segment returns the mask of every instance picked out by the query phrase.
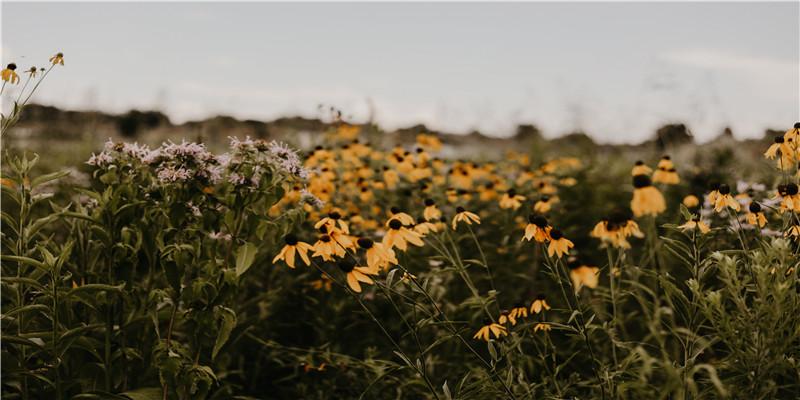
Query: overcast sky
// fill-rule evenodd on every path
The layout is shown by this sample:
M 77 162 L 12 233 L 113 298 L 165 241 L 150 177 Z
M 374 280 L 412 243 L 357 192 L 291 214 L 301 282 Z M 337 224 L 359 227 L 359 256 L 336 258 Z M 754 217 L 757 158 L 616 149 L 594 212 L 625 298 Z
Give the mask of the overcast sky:
M 464 134 L 476 129 L 491 135 L 511 135 L 517 123 L 535 123 L 549 138 L 581 130 L 601 142 L 638 142 L 652 135 L 658 125 L 684 121 L 700 141 L 713 139 L 728 125 L 737 137 L 760 137 L 766 128 L 787 129 L 800 119 L 800 2 L 674 3 L 213 3 L 39 3 L 2 2 L 2 63 L 16 62 L 20 71 L 45 64 L 56 52 L 63 51 L 66 66 L 53 71 L 34 98 L 38 102 L 77 110 L 94 109 L 120 114 L 131 108 L 161 110 L 177 123 L 219 114 L 263 120 L 290 115 L 319 116 L 318 104 L 340 107 L 358 123 L 373 117 L 385 130 L 422 123 L 433 129 Z M 3 110 L 8 106 L 15 89 L 3 94 Z

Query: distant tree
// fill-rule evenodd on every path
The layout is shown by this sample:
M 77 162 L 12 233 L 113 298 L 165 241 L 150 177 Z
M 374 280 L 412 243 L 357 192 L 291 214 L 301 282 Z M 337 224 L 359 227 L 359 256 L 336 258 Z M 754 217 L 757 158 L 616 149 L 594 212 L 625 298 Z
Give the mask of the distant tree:
M 527 124 L 518 124 L 516 132 L 514 139 L 521 140 L 539 140 L 542 138 L 540 130 L 535 125 Z
M 691 143 L 693 140 L 693 136 L 686 126 L 682 124 L 668 124 L 663 126 L 656 131 L 656 146 L 661 150 L 665 149 L 667 146 L 676 145 L 684 143 Z
M 162 125 L 169 125 L 170 123 L 168 117 L 161 113 L 156 111 L 149 111 L 143 112 L 136 110 L 132 110 L 118 118 L 117 124 L 121 134 L 126 137 L 134 137 L 143 130 L 148 129 L 154 129 Z

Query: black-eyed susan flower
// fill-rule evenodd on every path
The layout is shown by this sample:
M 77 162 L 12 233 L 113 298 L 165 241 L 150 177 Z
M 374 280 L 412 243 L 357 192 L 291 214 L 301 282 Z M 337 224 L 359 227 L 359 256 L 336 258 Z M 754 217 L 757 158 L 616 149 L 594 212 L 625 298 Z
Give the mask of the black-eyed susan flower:
M 396 247 L 402 251 L 407 251 L 407 242 L 419 246 L 423 246 L 424 242 L 421 240 L 421 236 L 420 234 L 408 229 L 403 226 L 399 219 L 391 219 L 388 224 L 389 229 L 385 236 L 383 237 L 382 242 L 386 248 L 392 249 L 392 248 Z
M 674 169 L 674 165 L 669 155 L 664 155 L 657 165 L 657 168 L 666 170 L 673 169 Z
M 788 130 L 784 135 L 785 140 L 788 142 L 790 141 L 794 143 L 797 143 L 798 139 L 800 139 L 800 122 L 798 122 L 794 124 L 793 128 Z
M 523 304 L 519 302 L 514 305 L 514 307 L 511 311 L 511 316 L 515 318 L 520 318 L 527 317 L 528 315 L 528 311 L 524 304 Z
M 729 186 L 725 184 L 721 184 L 718 189 L 718 193 L 714 205 L 717 212 L 721 211 L 726 206 L 738 212 L 740 209 L 740 205 L 736 199 L 731 195 L 731 191 Z
M 800 225 L 795 225 L 791 227 L 788 230 L 785 235 L 787 237 L 793 237 L 793 240 L 797 240 L 800 236 Z
M 511 323 L 511 325 L 515 325 L 516 324 L 516 320 L 514 316 L 510 314 L 512 313 L 508 310 L 504 310 L 499 318 L 499 323 L 502 324 Z
M 458 221 L 463 221 L 470 225 L 474 222 L 477 224 L 480 224 L 480 218 L 475 214 L 467 211 L 462 207 L 457 207 L 456 211 L 457 213 L 452 222 L 452 226 L 455 231 Z
M 527 199 L 526 197 L 516 194 L 516 191 L 512 188 L 507 191 L 501 198 L 499 202 L 499 206 L 503 209 L 510 209 L 516 210 L 522 206 L 521 202 Z
M 665 169 L 659 168 L 652 174 L 652 182 L 655 183 L 678 184 L 680 180 L 674 168 L 670 169 Z
M 666 210 L 666 205 L 664 197 L 658 189 L 652 186 L 650 178 L 646 175 L 637 175 L 633 177 L 633 184 L 635 188 L 631 205 L 631 209 L 636 217 L 647 215 L 656 215 Z
M 749 206 L 749 212 L 746 217 L 746 222 L 747 224 L 760 226 L 758 227 L 763 228 L 767 222 L 767 219 L 761 211 L 761 205 L 756 202 L 751 202 Z
M 424 203 L 426 207 L 423 213 L 425 220 L 430 221 L 435 221 L 439 219 L 442 215 L 440 210 L 436 208 L 434 200 L 427 198 L 429 199 L 425 199 Z
M 347 223 L 343 220 L 339 211 L 331 211 L 328 216 L 322 219 L 315 224 L 314 228 L 319 229 L 323 226 L 327 226 L 329 232 L 337 230 L 345 234 L 349 234 L 350 232 Z
M 550 331 L 552 330 L 550 324 L 542 322 L 543 323 L 537 323 L 534 327 L 534 333 L 538 332 L 539 330 L 546 331 Z
M 711 190 L 708 195 L 707 198 L 708 203 L 713 207 L 716 203 L 717 198 L 719 194 L 718 190 L 721 183 L 715 180 L 714 180 L 712 181 L 711 181 L 709 186 Z
M 689 208 L 698 206 L 699 204 L 699 200 L 697 196 L 693 195 L 688 195 L 683 199 L 682 204 Z
M 794 150 L 786 142 L 784 135 L 779 135 L 774 138 L 774 142 L 763 155 L 768 159 L 774 159 L 777 155 L 778 151 L 780 151 L 782 156 L 787 155 L 794 155 Z
M 64 63 L 63 59 L 64 55 L 62 52 L 58 52 L 55 56 L 49 59 L 50 63 L 51 61 L 53 66 L 54 65 L 59 64 L 63 66 L 65 64 Z
M 702 232 L 700 233 L 706 233 L 710 232 L 709 226 L 702 221 L 696 215 L 693 219 L 678 227 L 684 231 L 697 228 Z
M 419 217 L 417 223 L 413 228 L 413 231 L 418 233 L 421 235 L 426 235 L 431 232 L 438 232 L 438 227 L 434 224 L 425 220 L 426 219 Z
M 784 184 L 778 185 L 776 198 L 780 195 L 782 198 L 780 212 L 789 211 L 794 211 L 800 213 L 800 194 L 798 194 L 798 185 L 794 183 Z
M 529 214 L 529 223 L 525 229 L 525 234 L 522 240 L 529 240 L 533 239 L 539 242 L 545 242 L 550 240 L 550 230 L 552 229 L 548 224 L 547 218 L 542 215 L 537 213 Z
M 335 261 L 334 256 L 344 257 L 346 253 L 344 249 L 335 242 L 329 234 L 322 234 L 313 246 L 314 254 L 313 252 L 312 257 L 321 257 L 325 261 Z
M 599 268 L 585 265 L 576 257 L 571 257 L 568 263 L 570 270 L 570 274 L 576 293 L 580 290 L 580 288 L 584 285 L 590 288 L 596 288 L 599 281 Z
M 636 161 L 635 165 L 632 170 L 632 176 L 641 175 L 646 175 L 650 174 L 653 170 L 649 166 L 645 165 L 643 161 Z
M 329 276 L 323 274 L 320 279 L 313 281 L 309 283 L 309 287 L 314 290 L 320 290 L 331 291 L 333 282 Z
M 530 310 L 531 313 L 537 313 L 537 314 L 543 310 L 550 310 L 551 308 L 547 303 L 545 298 L 546 296 L 542 291 L 537 294 L 536 300 L 532 304 Z
M 288 234 L 283 238 L 286 244 L 272 262 L 273 264 L 280 260 L 284 260 L 289 267 L 295 268 L 295 253 L 298 253 L 305 264 L 310 266 L 310 260 L 307 252 L 314 249 L 309 243 L 300 242 L 295 234 Z
M 400 209 L 396 207 L 391 207 L 390 211 L 391 211 L 392 215 L 388 221 L 386 222 L 386 226 L 388 226 L 390 221 L 395 220 L 399 220 L 402 225 L 414 225 L 414 219 L 408 214 L 404 212 L 400 211 Z
M 546 213 L 550 211 L 553 202 L 550 196 L 542 196 L 542 198 L 534 204 L 534 210 L 542 213 Z
M 354 291 L 360 293 L 361 291 L 360 282 L 368 284 L 372 284 L 375 282 L 367 275 L 378 275 L 378 273 L 368 268 L 356 266 L 352 263 L 346 260 L 339 262 L 339 267 L 346 275 L 346 279 L 349 287 Z
M 31 78 L 35 78 L 38 71 L 36 67 L 34 66 L 28 70 L 23 73 L 29 73 Z
M 568 254 L 570 248 L 574 247 L 574 244 L 569 240 L 563 237 L 563 233 L 557 228 L 553 228 L 549 230 L 550 242 L 547 249 L 549 257 L 556 255 L 560 259 L 564 254 Z
M 493 334 L 496 338 L 500 338 L 502 336 L 507 336 L 506 328 L 501 325 L 496 323 L 492 323 L 489 318 L 484 318 L 484 326 L 472 337 L 475 339 L 485 339 L 487 342 L 490 341 L 490 333 Z
M 395 252 L 390 248 L 388 248 L 381 243 L 377 243 L 368 238 L 360 238 L 356 241 L 359 247 L 366 250 L 366 257 L 367 265 L 370 269 L 375 270 L 380 269 L 378 268 L 388 269 L 391 264 L 397 265 L 398 261 L 395 256 Z
M 6 68 L 0 71 L 0 75 L 3 81 L 9 82 L 12 84 L 18 83 L 20 79 L 18 75 L 15 71 L 17 67 L 15 63 L 9 63 Z

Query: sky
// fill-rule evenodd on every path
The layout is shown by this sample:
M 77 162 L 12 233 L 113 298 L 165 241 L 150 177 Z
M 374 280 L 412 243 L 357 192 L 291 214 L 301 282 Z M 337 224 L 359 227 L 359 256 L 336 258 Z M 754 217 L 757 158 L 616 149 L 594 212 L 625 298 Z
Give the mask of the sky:
M 32 101 L 68 109 L 123 113 L 130 109 L 163 111 L 175 124 L 220 115 L 268 121 L 281 116 L 328 117 L 319 106 L 340 108 L 353 124 L 372 120 L 387 131 L 422 123 L 431 129 L 454 133 L 480 132 L 495 136 L 512 136 L 518 124 L 535 124 L 547 138 L 582 131 L 601 143 L 637 143 L 652 137 L 657 128 L 667 123 L 685 123 L 700 142 L 712 140 L 729 126 L 737 139 L 762 137 L 766 128 L 787 130 L 800 119 L 800 2 L 646 2 L 408 3 L 141 2 L 37 3 L 2 1 L 2 65 L 15 61 L 20 71 L 45 65 L 56 52 L 64 52 L 65 66 L 52 70 Z M 4 113 L 16 97 L 21 84 L 2 93 Z

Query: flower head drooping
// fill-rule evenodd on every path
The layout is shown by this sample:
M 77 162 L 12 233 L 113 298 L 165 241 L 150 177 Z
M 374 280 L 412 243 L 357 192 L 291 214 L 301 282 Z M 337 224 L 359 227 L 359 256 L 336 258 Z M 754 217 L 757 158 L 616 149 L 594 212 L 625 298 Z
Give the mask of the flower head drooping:
M 699 217 L 695 216 L 689 221 L 682 225 L 678 227 L 685 231 L 689 229 L 695 229 L 695 228 L 699 229 L 701 233 L 707 233 L 711 231 L 708 225 L 701 221 Z
M 417 219 L 417 224 L 413 227 L 413 231 L 418 233 L 421 235 L 426 235 L 431 232 L 438 232 L 439 229 L 436 224 L 427 221 L 421 217 Z
M 646 165 L 645 165 L 643 161 L 636 161 L 635 165 L 632 170 L 632 176 L 641 175 L 647 175 L 651 173 L 652 172 L 652 168 L 651 168 Z
M 738 212 L 740 209 L 740 205 L 736 199 L 731 195 L 731 191 L 729 186 L 725 184 L 721 184 L 718 189 L 718 193 L 714 205 L 717 212 L 721 211 L 726 206 Z
M 800 213 L 800 194 L 798 194 L 798 185 L 792 182 L 791 183 L 778 185 L 777 195 L 782 197 L 780 212 L 789 211 L 795 211 L 795 213 Z
M 551 325 L 547 323 L 537 323 L 534 327 L 534 333 L 535 333 L 540 330 L 545 331 L 551 331 Z
M 390 212 L 391 210 L 392 216 L 386 223 L 386 226 L 388 226 L 390 221 L 395 219 L 400 221 L 404 225 L 414 225 L 414 219 L 408 213 L 402 212 L 399 208 L 395 207 L 391 207 Z
M 521 201 L 527 200 L 525 196 L 517 195 L 513 188 L 507 191 L 500 199 L 499 206 L 503 209 L 507 209 L 512 208 L 514 211 L 521 207 Z
M 31 78 L 35 78 L 38 71 L 36 67 L 34 66 L 29 69 L 30 70 L 24 71 L 24 73 L 29 73 Z
M 308 265 L 310 265 L 310 260 L 307 254 L 308 250 L 313 250 L 313 248 L 310 244 L 298 241 L 298 239 L 295 235 L 291 233 L 285 236 L 284 240 L 286 244 L 277 256 L 272 260 L 273 264 L 280 260 L 284 260 L 290 268 L 295 268 L 294 262 L 295 260 L 295 252 L 299 253 L 303 261 Z
M 576 293 L 579 292 L 580 288 L 584 285 L 590 288 L 594 288 L 597 287 L 599 278 L 598 273 L 600 268 L 586 266 L 576 257 L 571 257 L 568 261 L 568 265 L 570 269 L 570 274 Z
M 313 246 L 314 254 L 313 252 L 312 257 L 321 257 L 325 261 L 335 261 L 334 256 L 343 257 L 346 255 L 346 250 L 337 244 L 329 234 L 322 234 Z
M 688 195 L 683 199 L 682 204 L 689 208 L 695 207 L 699 205 L 701 203 L 700 202 L 697 196 L 693 195 Z
M 748 208 L 749 212 L 746 217 L 746 222 L 747 224 L 760 226 L 758 227 L 763 228 L 767 222 L 767 219 L 761 211 L 761 205 L 754 201 L 750 203 Z
M 529 223 L 526 227 L 524 236 L 522 240 L 529 240 L 534 239 L 538 242 L 545 242 L 551 239 L 549 233 L 552 228 L 548 224 L 547 218 L 542 215 L 537 213 L 529 214 Z
M 334 210 L 329 213 L 328 216 L 317 222 L 314 227 L 316 229 L 320 229 L 323 225 L 328 227 L 328 231 L 338 230 L 340 232 L 344 234 L 350 234 L 349 228 L 346 221 L 343 220 L 340 213 Z
M 62 52 L 58 52 L 55 56 L 49 59 L 50 62 L 52 62 L 52 65 L 60 64 L 60 65 L 64 66 L 64 61 L 63 59 L 64 55 Z
M 527 317 L 528 315 L 528 311 L 526 306 L 520 302 L 519 302 L 514 305 L 514 307 L 511 311 L 511 316 L 515 318 L 520 318 Z
M 376 271 L 363 267 L 359 267 L 348 261 L 344 260 L 339 263 L 339 267 L 346 275 L 346 279 L 349 287 L 355 292 L 360 293 L 361 289 L 359 282 L 369 284 L 373 284 L 372 279 L 367 275 L 379 275 Z
M 500 338 L 502 336 L 507 336 L 506 328 L 500 324 L 492 323 L 489 318 L 484 318 L 483 322 L 484 326 L 472 337 L 475 339 L 485 339 L 487 342 L 490 341 L 490 333 L 493 334 L 496 338 Z
M 504 310 L 499 318 L 499 323 L 501 324 L 505 324 L 509 322 L 512 324 L 510 325 L 515 325 L 516 321 L 515 317 L 511 314 L 511 312 L 507 310 Z
M 395 252 L 391 248 L 387 248 L 383 243 L 375 242 L 368 238 L 360 238 L 356 241 L 359 247 L 366 250 L 366 254 L 367 266 L 372 270 L 378 270 L 382 268 L 386 270 L 393 264 L 397 265 L 398 261 L 395 256 Z
M 20 79 L 18 75 L 15 71 L 17 67 L 15 63 L 9 63 L 6 68 L 0 71 L 0 75 L 3 81 L 9 82 L 12 84 L 18 83 Z
M 541 312 L 542 309 L 546 310 L 550 310 L 551 308 L 547 303 L 545 299 L 545 294 L 542 292 L 538 292 L 536 300 L 532 304 L 530 310 L 531 314 Z
M 563 233 L 557 228 L 553 228 L 549 231 L 550 239 L 550 243 L 547 248 L 548 254 L 552 258 L 555 254 L 559 259 L 565 254 L 569 254 L 569 249 L 574 247 L 574 244 L 569 240 L 563 237 Z
M 470 225 L 474 222 L 477 224 L 480 224 L 480 218 L 475 214 L 467 211 L 462 207 L 457 207 L 456 211 L 457 213 L 452 222 L 452 226 L 455 231 L 458 221 L 463 221 Z
M 637 175 L 633 177 L 633 184 L 635 188 L 631 205 L 631 209 L 636 217 L 647 215 L 656 215 L 666 210 L 666 205 L 664 197 L 658 189 L 652 186 L 650 178 L 646 175 Z
M 428 198 L 429 199 L 425 199 L 424 203 L 426 207 L 423 214 L 425 220 L 430 221 L 434 221 L 438 220 L 441 216 L 441 211 L 437 209 L 433 200 Z
M 408 242 L 417 246 L 423 246 L 424 243 L 421 239 L 421 235 L 403 226 L 399 219 L 392 219 L 388 222 L 389 230 L 381 241 L 385 247 L 391 249 L 395 246 L 402 251 L 406 251 Z

